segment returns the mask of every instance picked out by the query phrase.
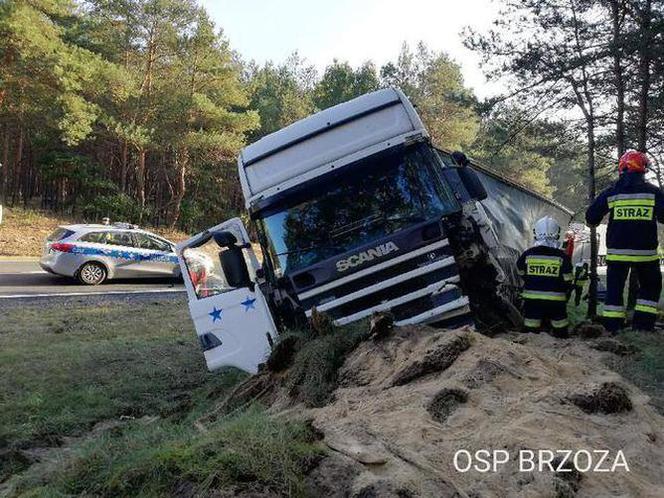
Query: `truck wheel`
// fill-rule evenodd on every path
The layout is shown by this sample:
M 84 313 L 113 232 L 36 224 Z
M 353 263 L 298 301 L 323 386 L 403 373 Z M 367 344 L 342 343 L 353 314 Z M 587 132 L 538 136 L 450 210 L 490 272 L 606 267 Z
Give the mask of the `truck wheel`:
M 98 263 L 90 262 L 81 266 L 77 274 L 77 277 L 80 282 L 85 285 L 98 285 L 105 281 L 107 277 L 107 271 L 105 267 Z
M 500 296 L 500 300 L 502 305 L 502 310 L 504 311 L 503 318 L 512 328 L 519 330 L 523 327 L 523 317 L 521 313 L 517 307 L 511 302 L 502 296 Z
M 502 296 L 495 294 L 491 296 L 484 296 L 481 305 L 475 304 L 473 308 L 476 324 L 480 332 L 491 337 L 506 330 L 520 330 L 523 325 L 523 317 L 517 308 L 508 300 Z

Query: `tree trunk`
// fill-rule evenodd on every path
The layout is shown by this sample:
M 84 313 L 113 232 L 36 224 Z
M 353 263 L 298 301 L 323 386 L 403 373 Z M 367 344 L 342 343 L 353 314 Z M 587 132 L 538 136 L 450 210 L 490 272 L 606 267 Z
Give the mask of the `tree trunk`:
M 597 316 L 597 271 L 598 249 L 597 233 L 595 227 L 590 227 L 591 258 L 590 265 L 590 273 L 588 309 L 587 316 L 592 319 Z M 587 136 L 588 185 L 588 198 L 589 204 L 593 202 L 596 195 L 595 172 L 595 147 L 594 118 L 591 116 L 587 123 L 588 128 L 587 132 Z
M 128 157 L 128 142 L 125 140 L 122 141 L 121 158 L 121 165 L 120 186 L 121 192 L 126 193 L 127 186 L 128 166 L 129 168 Z
M 156 54 L 156 25 L 153 24 L 149 32 L 147 44 L 147 57 L 144 77 L 142 82 L 140 92 L 146 94 L 148 101 L 151 97 L 152 89 L 152 75 Z
M 3 139 L 3 143 L 1 163 L 0 176 L 0 206 L 4 205 L 7 193 L 7 182 L 9 174 L 8 170 L 9 166 L 9 128 L 6 124 L 4 128 Z
M 594 200 L 596 195 L 595 162 L 595 152 L 596 147 L 595 138 L 595 123 L 594 102 L 591 94 L 588 88 L 588 78 L 584 65 L 583 72 L 583 79 L 580 87 L 578 82 L 570 77 L 568 80 L 576 96 L 577 103 L 585 118 L 587 129 L 587 159 L 588 189 L 588 201 L 590 205 Z M 592 319 L 596 317 L 597 313 L 597 277 L 598 247 L 597 232 L 595 227 L 590 226 L 590 244 L 591 248 L 590 267 L 590 277 L 588 297 L 588 305 L 587 316 Z
M 652 14 L 651 9 L 651 0 L 646 0 L 639 21 L 639 27 L 641 39 L 639 45 L 639 66 L 638 70 L 639 76 L 638 112 L 637 125 L 637 149 L 645 152 L 647 147 L 648 133 L 647 133 L 649 109 L 648 108 L 648 99 L 650 88 L 650 81 L 651 45 L 652 39 L 650 28 Z M 628 288 L 627 309 L 633 309 L 636 303 L 638 291 L 638 278 L 633 268 L 630 271 L 628 282 Z
M 177 173 L 176 184 L 176 194 L 173 201 L 172 216 L 169 225 L 171 229 L 174 229 L 179 219 L 182 200 L 183 200 L 186 190 L 186 175 L 189 157 L 188 155 L 188 151 L 185 147 L 181 152 L 176 152 Z
M 652 170 L 654 171 L 656 178 L 657 183 L 659 188 L 662 189 L 664 188 L 664 183 L 662 179 L 662 167 L 660 161 L 658 157 L 655 157 L 652 161 Z
M 144 148 L 140 148 L 138 152 L 138 163 L 137 165 L 136 176 L 137 196 L 140 208 L 139 223 L 143 220 L 144 211 L 146 199 L 145 192 L 145 173 L 146 155 L 146 151 Z
M 18 140 L 15 153 L 14 168 L 14 190 L 12 194 L 12 204 L 16 203 L 17 195 L 20 199 L 21 191 L 22 161 L 23 150 L 24 132 L 23 127 L 19 125 L 19 131 Z
M 641 41 L 639 49 L 639 80 L 640 86 L 638 104 L 637 139 L 637 148 L 641 151 L 646 151 L 647 144 L 648 106 L 648 98 L 650 85 L 651 41 L 652 43 L 651 24 L 652 13 L 651 4 L 651 0 L 646 0 L 640 16 L 639 29 L 641 37 Z
M 614 82 L 616 90 L 616 145 L 617 153 L 619 157 L 625 152 L 625 133 L 624 124 L 625 102 L 625 87 L 622 63 L 621 17 L 623 14 L 621 7 L 621 0 L 611 0 L 611 7 L 613 46 L 613 64 Z

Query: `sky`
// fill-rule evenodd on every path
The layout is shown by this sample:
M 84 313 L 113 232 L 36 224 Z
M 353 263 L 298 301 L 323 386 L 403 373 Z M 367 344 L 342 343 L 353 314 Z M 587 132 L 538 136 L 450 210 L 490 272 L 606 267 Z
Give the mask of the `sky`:
M 419 41 L 424 41 L 430 49 L 447 52 L 461 67 L 466 84 L 480 97 L 486 97 L 498 92 L 499 84 L 486 82 L 476 55 L 464 47 L 462 42 L 464 30 L 468 25 L 479 31 L 489 29 L 499 6 L 492 0 L 261 0 L 199 0 L 228 38 L 232 48 L 238 51 L 246 60 L 283 62 L 289 55 L 296 51 L 321 72 L 335 58 L 357 66 L 370 59 L 379 66 L 390 60 L 395 60 L 404 40 L 414 48 Z

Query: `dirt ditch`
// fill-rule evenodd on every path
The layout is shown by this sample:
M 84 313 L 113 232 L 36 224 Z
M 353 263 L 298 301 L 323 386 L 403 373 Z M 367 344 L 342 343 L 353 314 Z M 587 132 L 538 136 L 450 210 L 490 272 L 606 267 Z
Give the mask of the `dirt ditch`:
M 376 319 L 371 330 L 327 331 L 309 340 L 289 339 L 278 352 L 274 364 L 236 389 L 232 396 L 219 405 L 212 418 L 258 399 L 275 415 L 304 419 L 312 426 L 328 453 L 307 475 L 307 488 L 310 496 L 353 497 L 545 497 L 658 496 L 654 490 L 663 489 L 664 445 L 664 418 L 652 407 L 648 396 L 606 366 L 607 354 L 628 355 L 636 351 L 612 339 L 595 337 L 597 329 L 564 342 L 545 334 L 505 334 L 491 339 L 466 328 L 448 332 L 425 327 L 384 327 L 376 334 Z M 620 452 L 630 469 L 596 473 L 570 467 L 570 454 L 581 451 L 606 451 L 606 465 L 614 464 Z M 507 460 L 487 473 L 471 468 L 460 471 L 454 456 L 465 450 L 471 456 L 482 450 L 507 454 Z M 522 471 L 519 459 L 524 450 L 536 455 L 551 453 L 540 471 Z
M 338 496 L 535 497 L 658 496 L 652 491 L 664 487 L 661 469 L 664 465 L 664 438 L 654 437 L 664 429 L 664 418 L 650 406 L 648 396 L 606 367 L 603 358 L 613 347 L 593 349 L 595 342 L 579 338 L 561 342 L 545 334 L 509 335 L 491 339 L 469 330 L 440 331 L 423 327 L 396 328 L 383 340 L 361 342 L 346 359 L 338 372 L 336 388 L 326 405 L 307 410 L 287 396 L 276 396 L 271 409 L 274 413 L 307 418 L 322 437 L 330 453 L 310 475 L 309 486 L 321 496 Z M 607 450 L 609 460 L 621 451 L 629 465 L 630 472 L 596 473 L 564 468 L 546 468 L 541 472 L 520 472 L 516 457 L 522 449 L 541 450 Z M 481 449 L 506 451 L 511 458 L 493 472 L 457 471 L 453 456 L 461 449 L 473 454 Z

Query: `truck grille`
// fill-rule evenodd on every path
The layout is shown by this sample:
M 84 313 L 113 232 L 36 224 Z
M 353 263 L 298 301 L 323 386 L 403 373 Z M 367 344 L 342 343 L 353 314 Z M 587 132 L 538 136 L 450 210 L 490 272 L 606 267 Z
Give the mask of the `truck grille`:
M 302 292 L 298 296 L 303 307 L 307 309 L 320 303 L 331 301 L 361 290 L 375 284 L 404 274 L 452 256 L 451 249 L 445 240 L 437 247 L 425 253 L 382 268 L 377 268 L 372 272 L 370 267 L 365 273 L 359 277 L 352 275 L 333 281 L 318 288 Z M 339 283 L 349 278 L 347 282 Z M 459 273 L 454 269 L 455 274 Z
M 458 270 L 447 241 L 443 240 L 435 244 L 431 250 L 414 256 L 410 258 L 402 256 L 398 262 L 391 265 L 389 259 L 382 267 L 370 268 L 325 284 L 300 294 L 300 302 L 310 316 L 312 306 L 328 314 L 340 325 L 368 316 L 375 311 L 389 310 L 394 314 L 396 322 L 412 319 L 442 306 L 453 311 L 461 307 L 467 307 L 467 302 L 458 286 L 459 280 Z

